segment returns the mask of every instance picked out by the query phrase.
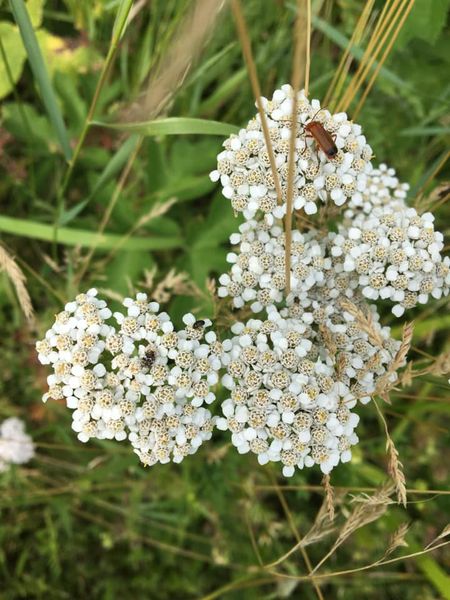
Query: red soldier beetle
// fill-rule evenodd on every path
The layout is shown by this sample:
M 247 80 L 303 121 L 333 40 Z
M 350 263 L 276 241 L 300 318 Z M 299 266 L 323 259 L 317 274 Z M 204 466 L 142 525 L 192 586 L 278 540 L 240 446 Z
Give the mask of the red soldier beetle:
M 316 116 L 323 109 L 319 109 L 309 122 L 303 126 L 305 132 L 309 133 L 309 137 L 313 138 L 319 147 L 329 159 L 333 159 L 338 154 L 338 149 L 334 141 L 336 136 L 331 135 L 324 127 L 321 122 L 314 120 Z

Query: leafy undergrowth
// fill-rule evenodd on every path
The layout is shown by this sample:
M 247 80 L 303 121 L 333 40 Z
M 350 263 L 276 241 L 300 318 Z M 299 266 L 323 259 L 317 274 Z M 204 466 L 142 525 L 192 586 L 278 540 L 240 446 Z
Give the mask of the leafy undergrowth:
M 16 263 L 1 261 L 0 288 L 0 420 L 13 415 L 24 419 L 38 449 L 34 461 L 0 475 L 0 598 L 282 598 L 424 598 L 449 597 L 450 581 L 444 569 L 450 558 L 446 537 L 450 501 L 448 488 L 449 406 L 448 389 L 450 319 L 445 298 L 407 313 L 415 325 L 409 359 L 426 374 L 410 380 L 404 375 L 401 388 L 390 392 L 390 405 L 380 400 L 360 408 L 359 443 L 351 463 L 338 466 L 325 488 L 316 469 L 300 472 L 288 481 L 280 477 L 276 465 L 259 466 L 252 455 L 238 456 L 224 432 L 183 463 L 143 468 L 127 447 L 111 442 L 77 443 L 66 408 L 57 402 L 41 405 L 48 372 L 38 364 L 33 346 L 65 303 L 79 291 L 96 286 L 114 302 L 135 291 L 145 291 L 161 300 L 176 323 L 187 310 L 206 317 L 214 315 L 210 279 L 225 271 L 228 237 L 238 226 L 229 204 L 208 177 L 224 136 L 251 118 L 254 100 L 230 12 L 225 9 L 212 33 L 213 21 L 199 24 L 198 38 L 210 38 L 185 77 L 177 77 L 168 106 L 158 111 L 156 94 L 143 94 L 167 76 L 185 46 L 175 42 L 189 3 L 184 0 L 136 2 L 127 25 L 121 15 L 128 2 L 65 3 L 31 0 L 26 3 L 40 51 L 21 45 L 22 1 L 0 6 L 0 95 L 2 99 L 0 138 L 0 249 Z M 447 146 L 450 88 L 446 82 L 450 57 L 448 30 L 444 29 L 449 1 L 417 0 L 357 117 L 379 161 L 396 168 L 399 178 L 412 184 L 408 200 L 423 210 L 435 210 L 436 228 L 449 237 Z M 263 95 L 290 80 L 295 1 L 243 2 Z M 363 8 L 358 1 L 314 3 L 310 96 L 324 98 Z M 349 52 L 354 59 L 343 79 L 343 90 L 350 89 L 369 39 L 367 35 Z M 397 504 L 397 494 L 403 471 L 406 478 L 407 508 Z M 22 310 L 30 294 L 35 319 L 27 323 Z M 313 582 L 307 573 L 330 553 Z M 196 54 L 195 41 L 186 36 L 185 55 Z M 144 125 L 111 127 L 137 116 Z M 403 325 L 395 321 L 393 332 L 400 339 Z M 168 118 L 163 124 L 150 123 L 157 116 Z M 385 423 L 390 437 L 387 457 Z M 357 107 L 361 91 L 347 112 Z M 69 168 L 63 154 L 73 156 Z M 383 320 L 393 323 L 386 310 Z

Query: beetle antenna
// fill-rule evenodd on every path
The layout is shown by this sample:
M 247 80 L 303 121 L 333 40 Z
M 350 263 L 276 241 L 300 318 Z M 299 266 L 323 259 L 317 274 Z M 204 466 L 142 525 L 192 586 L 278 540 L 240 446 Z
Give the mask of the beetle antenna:
M 312 122 L 319 113 L 323 110 L 325 109 L 323 107 L 321 108 L 315 113 L 311 119 L 310 123 L 311 122 Z

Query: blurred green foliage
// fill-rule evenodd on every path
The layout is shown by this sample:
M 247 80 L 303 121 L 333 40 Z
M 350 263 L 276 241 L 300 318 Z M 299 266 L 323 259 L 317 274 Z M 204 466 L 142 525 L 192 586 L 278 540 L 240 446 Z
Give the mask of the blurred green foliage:
M 145 287 L 146 276 L 153 268 L 158 282 L 173 268 L 188 275 L 198 289 L 198 295 L 176 295 L 166 307 L 176 320 L 190 308 L 205 316 L 213 311 L 206 281 L 226 269 L 227 237 L 238 227 L 230 206 L 207 177 L 222 143 L 221 135 L 147 135 L 149 131 L 123 132 L 91 125 L 67 185 L 63 184 L 69 170 L 42 93 L 32 72 L 8 1 L 0 4 L 0 240 L 23 269 L 37 315 L 37 331 L 30 331 L 24 322 L 11 282 L 0 273 L 0 419 L 15 414 L 25 419 L 39 449 L 31 465 L 0 476 L 0 599 L 65 598 L 198 598 L 237 581 L 250 586 L 222 591 L 220 598 L 316 598 L 310 583 L 262 581 L 248 526 L 252 529 L 265 564 L 279 557 L 296 542 L 275 490 L 257 488 L 277 482 L 277 470 L 235 453 L 224 434 L 181 465 L 155 466 L 146 471 L 126 447 L 111 443 L 79 444 L 74 438 L 66 411 L 59 404 L 39 405 L 47 372 L 36 363 L 33 341 L 48 328 L 56 311 L 77 291 L 96 285 L 114 297 Z M 429 177 L 445 157 L 448 146 L 450 90 L 450 40 L 447 23 L 449 0 L 418 0 L 358 119 L 378 160 L 396 168 L 401 179 L 410 182 L 412 200 L 427 182 L 427 194 L 443 185 L 449 176 L 447 165 L 430 184 Z M 127 4 L 116 0 L 27 0 L 26 5 L 72 148 L 82 133 L 104 62 L 111 48 L 111 36 L 119 7 Z M 393 398 L 385 413 L 404 465 L 409 489 L 443 490 L 450 475 L 445 457 L 450 409 L 445 378 L 427 377 Z M 254 113 L 254 102 L 230 13 L 226 11 L 165 115 L 243 125 Z M 186 0 L 156 0 L 134 3 L 136 9 L 114 56 L 93 117 L 106 123 L 137 99 L 151 71 L 158 68 L 190 3 Z M 450 557 L 445 547 L 427 556 L 348 576 L 328 579 L 321 587 L 326 598 L 402 598 L 406 600 L 448 597 L 449 587 L 443 568 Z M 404 521 L 412 522 L 407 552 L 421 549 L 446 525 L 450 504 L 445 495 L 411 495 L 407 511 L 393 505 L 386 516 L 356 533 L 330 560 L 328 567 L 334 571 L 358 567 L 381 558 L 392 532 Z M 286 0 L 244 1 L 262 90 L 266 94 L 290 79 L 295 2 Z M 316 1 L 312 51 L 311 96 L 323 98 L 363 5 L 359 0 Z M 371 405 L 364 408 L 354 460 L 333 472 L 332 485 L 353 488 L 378 486 L 385 478 L 384 436 Z M 414 343 L 418 350 L 435 356 L 447 350 L 450 323 L 442 300 L 412 315 L 418 322 Z M 313 522 L 323 496 L 319 488 L 285 491 L 294 523 L 303 534 Z M 317 471 L 297 474 L 290 483 L 301 487 L 321 484 Z M 449 235 L 449 208 L 445 204 L 437 211 L 437 227 Z M 295 553 L 286 565 L 286 573 L 305 574 L 301 556 Z M 314 564 L 328 548 L 326 540 L 307 548 Z M 102 239 L 95 233 L 113 198 L 114 205 Z M 149 220 L 152 209 L 172 200 L 167 213 Z M 130 174 L 120 186 L 121 173 L 131 159 Z M 84 258 L 95 247 L 87 268 Z

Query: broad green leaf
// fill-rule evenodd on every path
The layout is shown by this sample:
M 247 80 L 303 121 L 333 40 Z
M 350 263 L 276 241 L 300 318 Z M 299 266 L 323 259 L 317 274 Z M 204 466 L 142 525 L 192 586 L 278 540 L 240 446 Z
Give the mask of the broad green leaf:
M 101 126 L 132 133 L 138 133 L 145 136 L 180 135 L 188 135 L 193 134 L 224 136 L 239 132 L 238 126 L 220 122 L 202 119 L 177 117 L 162 119 L 145 122 L 131 123 L 111 123 L 99 121 L 93 121 L 91 125 Z
M 411 39 L 421 39 L 432 45 L 435 43 L 446 25 L 448 12 L 450 5 L 450 0 L 416 0 L 408 17 L 405 25 L 399 35 L 396 44 L 398 48 L 404 48 Z
M 41 93 L 42 99 L 61 146 L 66 160 L 70 160 L 72 153 L 67 132 L 49 76 L 26 6 L 22 0 L 10 0 L 11 5 L 15 20 L 19 28 L 33 74 Z
M 2 108 L 3 123 L 5 128 L 19 140 L 32 146 L 41 152 L 45 149 L 53 152 L 57 151 L 57 145 L 53 129 L 48 119 L 45 115 L 39 114 L 33 105 L 24 103 L 20 107 L 18 103 L 13 102 L 9 103 L 5 103 Z
M 0 231 L 22 237 L 32 238 L 50 242 L 55 241 L 60 244 L 71 246 L 94 247 L 101 249 L 114 249 L 120 244 L 121 249 L 132 251 L 155 250 L 180 247 L 183 243 L 180 237 L 166 237 L 154 235 L 145 238 L 139 237 L 130 237 L 124 241 L 122 235 L 116 234 L 99 234 L 81 229 L 63 228 L 55 229 L 52 225 L 44 224 L 29 220 L 0 216 Z
M 0 49 L 0 100 L 8 95 L 13 88 L 13 84 L 17 82 L 21 75 L 26 55 L 25 50 L 21 42 L 19 30 L 16 26 L 8 22 L 0 22 L 0 39 L 4 52 L 4 56 Z M 5 57 L 8 63 L 9 73 L 5 62 Z
M 53 76 L 55 72 L 70 73 L 83 73 L 87 71 L 94 61 L 101 61 L 100 56 L 92 46 L 87 46 L 84 44 L 74 45 L 66 38 L 55 35 L 43 29 L 36 30 L 36 35 L 49 75 Z
M 26 4 L 27 8 L 30 18 L 32 24 L 35 29 L 41 26 L 43 18 L 43 12 L 45 0 L 26 0 Z

